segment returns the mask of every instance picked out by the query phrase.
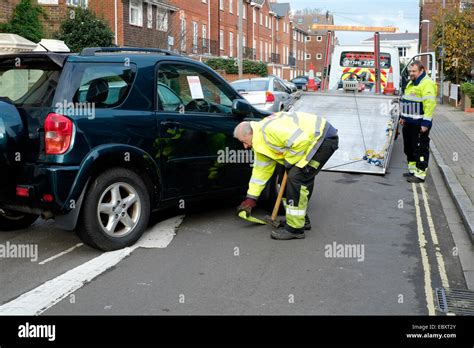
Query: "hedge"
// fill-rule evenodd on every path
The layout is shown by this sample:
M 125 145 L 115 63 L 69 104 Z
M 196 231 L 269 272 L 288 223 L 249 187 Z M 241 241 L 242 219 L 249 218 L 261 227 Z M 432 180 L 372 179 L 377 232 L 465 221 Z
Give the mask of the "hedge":
M 222 70 L 229 74 L 238 74 L 238 68 L 236 59 L 228 58 L 212 58 L 204 62 L 209 66 L 215 70 Z M 268 76 L 267 67 L 265 63 L 258 61 L 247 60 L 243 59 L 243 74 L 255 74 L 261 76 Z

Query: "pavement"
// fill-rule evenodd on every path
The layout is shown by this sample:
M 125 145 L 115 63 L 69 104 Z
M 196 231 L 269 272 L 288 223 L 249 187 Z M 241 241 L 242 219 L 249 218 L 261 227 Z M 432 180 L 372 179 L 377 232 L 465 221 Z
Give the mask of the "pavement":
M 454 200 L 461 216 L 469 237 L 474 244 L 474 130 L 474 114 L 464 112 L 447 104 L 438 104 L 434 116 L 433 127 L 431 131 L 431 140 L 432 138 L 431 150 L 434 158 L 441 171 L 450 193 Z
M 0 314 L 21 313 L 51 315 L 144 315 L 196 315 L 303 314 L 324 315 L 445 315 L 438 310 L 435 288 L 468 289 L 467 274 L 463 268 L 472 258 L 468 244 L 458 245 L 451 226 L 458 226 L 458 234 L 467 235 L 456 209 L 447 205 L 451 199 L 439 169 L 434 166 L 424 184 L 408 184 L 401 174 L 406 171 L 402 141 L 400 137 L 396 142 L 386 176 L 322 171 L 316 178 L 315 189 L 308 210 L 313 227 L 302 240 L 278 241 L 270 239 L 271 227 L 253 225 L 237 217 L 234 212 L 240 197 L 221 201 L 186 205 L 185 217 L 177 228 L 171 228 L 170 220 L 182 215 L 182 211 L 156 214 L 142 245 L 122 251 L 103 253 L 83 245 L 74 233 L 61 230 L 51 222 L 38 221 L 30 229 L 0 234 L 0 243 L 31 244 L 38 245 L 38 259 L 36 263 L 26 258 L 1 258 Z M 297 103 L 311 103 L 311 98 L 303 98 Z

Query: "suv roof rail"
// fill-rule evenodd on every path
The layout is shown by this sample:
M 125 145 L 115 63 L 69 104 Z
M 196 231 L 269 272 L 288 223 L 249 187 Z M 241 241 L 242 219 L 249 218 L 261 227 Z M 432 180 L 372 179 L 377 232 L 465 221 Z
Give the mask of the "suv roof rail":
M 99 52 L 139 52 L 158 53 L 162 53 L 166 55 L 171 55 L 175 56 L 178 55 L 168 50 L 161 49 L 157 48 L 146 48 L 124 47 L 87 47 L 82 50 L 80 54 L 82 56 L 93 56 Z

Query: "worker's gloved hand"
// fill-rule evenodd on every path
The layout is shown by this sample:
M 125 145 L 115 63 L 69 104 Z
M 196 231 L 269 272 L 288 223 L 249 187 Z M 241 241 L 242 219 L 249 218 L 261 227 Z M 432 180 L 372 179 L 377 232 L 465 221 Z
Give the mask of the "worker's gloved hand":
M 241 211 L 245 211 L 249 214 L 250 214 L 252 209 L 256 206 L 256 200 L 251 198 L 247 198 L 237 207 L 237 211 L 239 212 Z

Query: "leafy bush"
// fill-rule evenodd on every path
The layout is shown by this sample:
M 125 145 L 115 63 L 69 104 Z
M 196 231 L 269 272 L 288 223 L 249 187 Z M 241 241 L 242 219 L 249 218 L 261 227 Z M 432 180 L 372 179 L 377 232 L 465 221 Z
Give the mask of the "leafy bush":
M 474 100 L 474 84 L 467 82 L 462 84 L 461 85 L 461 90 L 465 95 L 469 96 L 469 97 L 473 102 Z
M 21 2 L 14 8 L 12 16 L 9 22 L 0 25 L 0 32 L 13 33 L 21 36 L 33 42 L 38 43 L 43 37 L 44 33 L 44 29 L 40 19 L 40 15 L 47 17 L 42 8 L 32 3 L 32 0 L 21 0 Z
M 55 38 L 64 41 L 66 45 L 70 48 L 72 52 L 79 52 L 86 47 L 109 47 L 113 45 L 114 34 L 113 33 L 106 22 L 98 18 L 90 10 L 79 7 L 71 11 L 69 18 L 62 22 L 59 31 L 55 34 Z
M 237 60 L 230 58 L 212 58 L 204 62 L 214 70 L 222 70 L 229 74 L 237 74 L 238 72 Z M 243 60 L 243 73 L 248 74 L 255 74 L 261 76 L 268 76 L 267 65 L 263 62 L 248 60 Z

